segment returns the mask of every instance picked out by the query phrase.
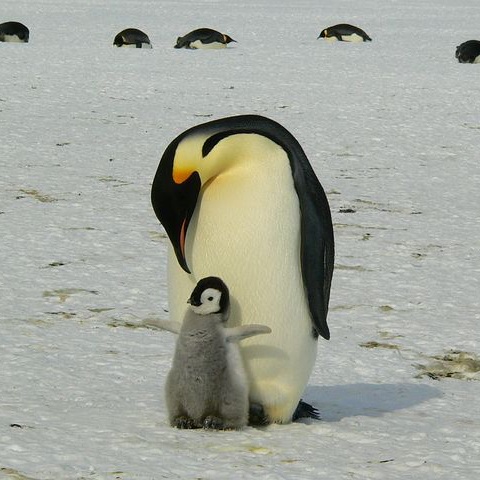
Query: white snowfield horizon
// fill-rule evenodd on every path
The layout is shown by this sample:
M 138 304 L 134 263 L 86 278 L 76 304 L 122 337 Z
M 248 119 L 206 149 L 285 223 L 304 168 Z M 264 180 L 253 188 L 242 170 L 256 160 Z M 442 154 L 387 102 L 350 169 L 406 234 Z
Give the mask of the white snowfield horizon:
M 475 0 L 300 2 L 254 0 L 227 2 L 2 0 L 0 22 L 21 21 L 31 30 L 28 45 L 0 43 L 0 229 L 2 233 L 0 311 L 0 480 L 155 479 L 372 479 L 475 480 L 480 470 L 480 299 L 480 162 L 480 65 L 459 64 L 454 55 L 457 44 L 480 37 L 480 4 Z M 170 366 L 176 336 L 150 328 L 133 328 L 149 319 L 169 319 L 166 280 L 166 236 L 150 205 L 150 187 L 163 150 L 182 130 L 212 119 L 247 113 L 264 115 L 281 123 L 299 140 L 327 194 L 334 222 L 336 253 L 329 317 L 331 341 L 319 340 L 316 364 L 303 398 L 321 411 L 322 420 L 222 432 L 176 430 L 168 425 L 163 386 Z M 222 51 L 190 51 L 173 49 L 177 37 L 197 27 L 213 27 L 238 41 Z M 365 30 L 373 42 L 353 44 L 316 40 L 322 28 L 348 22 Z M 115 34 L 128 27 L 139 28 L 149 36 L 153 49 L 118 49 L 112 45 Z

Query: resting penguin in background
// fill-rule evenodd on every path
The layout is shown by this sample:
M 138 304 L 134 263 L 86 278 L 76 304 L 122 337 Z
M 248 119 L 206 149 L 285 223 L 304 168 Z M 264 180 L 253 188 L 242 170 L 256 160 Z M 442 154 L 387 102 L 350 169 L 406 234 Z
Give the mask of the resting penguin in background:
M 178 37 L 174 48 L 201 49 L 211 49 L 226 48 L 228 43 L 237 42 L 229 36 L 209 28 L 201 28 L 192 31 L 182 37 Z
M 226 328 L 229 312 L 229 291 L 224 282 L 218 277 L 207 277 L 199 281 L 188 300 L 189 306 L 182 324 L 174 322 L 165 322 L 163 328 L 179 334 L 172 366 L 166 381 L 166 400 L 171 425 L 178 428 L 238 429 L 247 425 L 249 408 L 248 397 L 248 383 L 238 345 L 239 340 L 261 334 L 270 333 L 270 328 L 260 325 L 246 325 L 233 328 Z
M 480 41 L 476 40 L 469 40 L 457 46 L 455 56 L 460 63 L 480 63 Z
M 29 39 L 29 30 L 26 26 L 21 23 L 12 21 L 0 24 L 0 41 L 3 42 L 28 43 Z
M 113 44 L 118 47 L 148 48 L 152 48 L 152 46 L 149 37 L 145 33 L 140 30 L 133 28 L 129 28 L 122 31 L 115 36 Z
M 327 198 L 300 144 L 283 126 L 265 117 L 254 115 L 243 115 L 220 119 L 190 128 L 171 142 L 164 152 L 153 182 L 151 196 L 153 208 L 170 239 L 168 270 L 169 311 L 172 320 L 180 322 L 185 313 L 185 300 L 198 280 L 214 272 L 226 282 L 233 291 L 229 327 L 261 322 L 271 328 L 272 334 L 246 340 L 240 345 L 250 385 L 251 423 L 275 422 L 286 423 L 303 416 L 318 418 L 316 410 L 300 400 L 315 362 L 318 336 L 329 338 L 327 315 L 334 260 L 334 239 L 331 215 Z
M 318 38 L 324 38 L 328 41 L 333 41 L 358 42 L 371 41 L 372 39 L 361 29 L 355 26 L 347 24 L 339 24 L 327 28 L 323 30 L 320 34 Z

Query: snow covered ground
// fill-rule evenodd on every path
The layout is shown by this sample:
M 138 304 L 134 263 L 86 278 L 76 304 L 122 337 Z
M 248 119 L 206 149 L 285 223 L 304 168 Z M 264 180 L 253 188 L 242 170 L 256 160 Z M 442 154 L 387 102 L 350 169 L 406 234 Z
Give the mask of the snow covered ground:
M 2 283 L 0 297 L 0 479 L 19 480 L 259 478 L 274 479 L 477 479 L 480 471 L 480 158 L 480 66 L 458 64 L 453 56 L 458 43 L 480 37 L 480 3 L 476 0 L 349 0 L 332 2 L 312 0 L 151 1 L 135 0 L 1 0 L 0 21 L 18 20 L 30 27 L 30 44 L 0 44 L 0 214 Z M 150 186 L 164 147 L 182 130 L 210 119 L 241 113 L 259 113 L 281 122 L 300 140 L 328 195 L 334 220 L 337 254 L 329 318 L 332 340 L 319 342 L 319 356 L 304 397 L 321 411 L 323 420 L 232 432 L 179 431 L 167 425 L 163 389 L 174 346 L 173 334 L 129 326 L 150 317 L 168 318 L 165 269 L 166 238 L 150 206 Z M 224 51 L 174 51 L 176 37 L 203 25 L 219 29 L 239 42 Z M 328 44 L 316 38 L 323 27 L 342 22 L 357 24 L 374 39 L 369 44 Z M 127 27 L 141 28 L 151 37 L 153 50 L 117 49 L 111 46 L 115 34 Z

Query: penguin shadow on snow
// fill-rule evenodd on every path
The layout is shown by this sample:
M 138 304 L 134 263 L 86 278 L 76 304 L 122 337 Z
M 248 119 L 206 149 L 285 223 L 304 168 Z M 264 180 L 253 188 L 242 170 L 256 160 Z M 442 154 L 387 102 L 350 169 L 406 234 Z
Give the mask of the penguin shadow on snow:
M 308 402 L 320 410 L 321 420 L 325 422 L 337 422 L 345 418 L 358 416 L 379 417 L 385 414 L 409 408 L 435 398 L 439 398 L 442 394 L 440 390 L 424 384 L 403 383 L 393 384 L 358 384 L 330 386 L 315 386 L 307 387 L 304 398 Z

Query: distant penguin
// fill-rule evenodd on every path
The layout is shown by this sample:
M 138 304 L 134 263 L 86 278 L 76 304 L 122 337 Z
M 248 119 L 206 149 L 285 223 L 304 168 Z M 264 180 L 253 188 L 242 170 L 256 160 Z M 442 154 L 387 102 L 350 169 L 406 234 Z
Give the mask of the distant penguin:
M 480 41 L 476 40 L 469 40 L 457 46 L 455 56 L 460 63 L 480 63 Z
M 182 37 L 177 37 L 177 42 L 174 48 L 201 49 L 214 49 L 225 48 L 230 42 L 237 42 L 229 36 L 209 28 L 201 28 L 192 31 Z
M 118 47 L 145 48 L 152 48 L 152 46 L 149 37 L 145 33 L 140 30 L 133 28 L 129 28 L 120 32 L 115 36 L 113 44 Z
M 21 23 L 12 21 L 0 24 L 0 42 L 29 43 L 29 30 L 26 26 Z
M 361 42 L 369 41 L 373 40 L 363 30 L 355 26 L 347 24 L 336 24 L 338 25 L 331 26 L 323 30 L 320 34 L 318 38 L 323 38 L 329 41 Z
M 181 321 L 185 311 L 185 300 L 198 280 L 213 271 L 224 280 L 235 294 L 231 307 L 229 326 L 246 325 L 260 321 L 271 328 L 272 334 L 246 339 L 240 346 L 249 381 L 250 402 L 257 412 L 258 423 L 270 422 L 286 423 L 303 416 L 318 417 L 314 409 L 300 401 L 315 362 L 319 337 L 330 338 L 327 316 L 334 262 L 334 235 L 328 199 L 301 145 L 287 129 L 271 119 L 256 115 L 241 115 L 216 120 L 195 126 L 183 132 L 168 145 L 160 161 L 152 186 L 151 197 L 154 210 L 169 237 L 168 282 L 170 320 Z
M 249 408 L 248 395 L 248 383 L 239 348 L 236 342 L 252 336 L 271 332 L 270 328 L 262 325 L 246 325 L 234 328 L 226 328 L 230 308 L 229 291 L 224 282 L 218 277 L 205 277 L 198 282 L 189 299 L 190 308 L 186 313 L 183 323 L 165 322 L 163 326 L 157 322 L 157 326 L 179 334 L 172 366 L 166 381 L 166 401 L 171 425 L 178 428 L 238 429 L 247 425 Z

